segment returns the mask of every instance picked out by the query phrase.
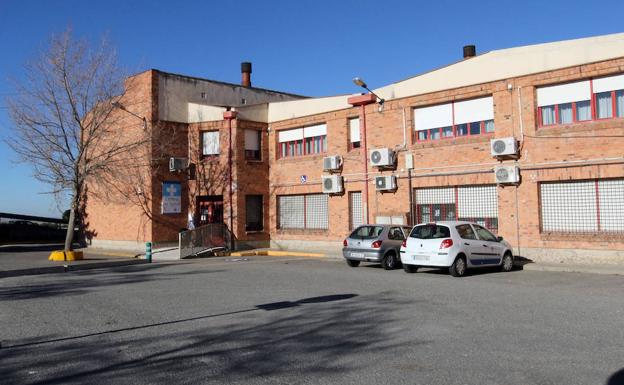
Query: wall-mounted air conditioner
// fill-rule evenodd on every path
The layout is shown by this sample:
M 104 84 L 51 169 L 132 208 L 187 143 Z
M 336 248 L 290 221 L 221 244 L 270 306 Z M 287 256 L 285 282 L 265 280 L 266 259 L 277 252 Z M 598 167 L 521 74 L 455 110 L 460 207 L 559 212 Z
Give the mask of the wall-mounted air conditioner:
M 338 155 L 334 156 L 323 157 L 323 170 L 328 171 L 335 171 L 340 169 L 342 165 L 342 157 Z
M 343 190 L 343 177 L 339 175 L 323 175 L 322 178 L 322 189 L 323 193 L 332 194 L 341 193 Z
M 495 181 L 498 184 L 516 184 L 520 182 L 520 177 L 519 168 L 516 166 L 504 166 L 502 165 L 494 167 Z
M 490 140 L 491 154 L 494 157 L 501 157 L 518 156 L 518 143 L 514 137 L 507 137 L 505 138 L 498 138 Z
M 169 171 L 172 172 L 178 171 L 182 171 L 187 169 L 188 165 L 187 159 L 185 158 L 170 157 L 169 162 Z
M 376 190 L 379 191 L 389 191 L 396 190 L 397 186 L 396 181 L 396 176 L 392 175 L 388 176 L 379 176 L 375 177 L 375 182 Z
M 371 165 L 375 167 L 389 167 L 394 166 L 395 154 L 393 150 L 388 148 L 381 148 L 377 149 L 371 149 L 369 158 Z

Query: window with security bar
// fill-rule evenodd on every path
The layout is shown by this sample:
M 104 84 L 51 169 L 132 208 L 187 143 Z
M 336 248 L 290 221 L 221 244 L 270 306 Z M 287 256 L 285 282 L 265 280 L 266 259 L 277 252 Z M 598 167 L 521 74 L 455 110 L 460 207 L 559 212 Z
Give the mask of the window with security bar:
M 324 230 L 328 229 L 328 198 L 326 194 L 309 194 L 305 195 L 300 195 L 278 196 L 278 227 L 281 229 L 305 229 Z
M 362 205 L 362 193 L 359 191 L 355 192 L 349 192 L 349 207 L 350 229 L 352 230 L 363 224 Z
M 540 182 L 541 230 L 545 232 L 572 233 L 592 233 L 619 234 L 624 233 L 624 179 L 598 179 L 570 182 Z
M 495 185 L 477 185 L 473 186 L 461 186 L 426 188 L 414 188 L 414 203 L 418 223 L 426 223 L 440 221 L 458 220 L 478 223 L 494 232 L 498 232 L 498 197 Z

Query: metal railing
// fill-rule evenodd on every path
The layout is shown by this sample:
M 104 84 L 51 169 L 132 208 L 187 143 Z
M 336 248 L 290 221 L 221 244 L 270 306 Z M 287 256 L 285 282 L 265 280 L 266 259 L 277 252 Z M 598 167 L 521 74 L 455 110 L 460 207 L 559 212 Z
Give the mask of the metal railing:
M 231 233 L 225 224 L 206 224 L 191 230 L 184 231 L 179 234 L 179 246 L 180 258 L 184 258 L 190 256 L 195 256 L 204 253 L 229 250 L 231 242 Z

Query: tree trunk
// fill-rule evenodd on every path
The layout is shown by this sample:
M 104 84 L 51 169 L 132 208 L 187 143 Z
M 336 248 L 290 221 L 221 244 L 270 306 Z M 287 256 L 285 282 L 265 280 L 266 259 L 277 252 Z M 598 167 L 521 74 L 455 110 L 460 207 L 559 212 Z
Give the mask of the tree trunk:
M 70 211 L 70 213 L 66 235 L 64 249 L 64 251 L 72 251 L 72 247 L 74 235 L 74 231 L 76 218 L 76 213 L 78 209 L 78 192 L 74 189 Z

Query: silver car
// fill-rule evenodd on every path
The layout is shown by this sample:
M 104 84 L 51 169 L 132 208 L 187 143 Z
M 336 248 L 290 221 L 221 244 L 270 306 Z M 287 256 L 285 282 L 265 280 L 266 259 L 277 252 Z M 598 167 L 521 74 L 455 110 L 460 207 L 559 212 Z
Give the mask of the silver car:
M 361 261 L 381 263 L 384 269 L 389 270 L 397 268 L 400 264 L 399 251 L 403 242 L 412 228 L 405 226 L 395 225 L 367 224 L 357 227 L 343 242 L 343 255 L 348 265 L 352 267 L 358 267 Z

